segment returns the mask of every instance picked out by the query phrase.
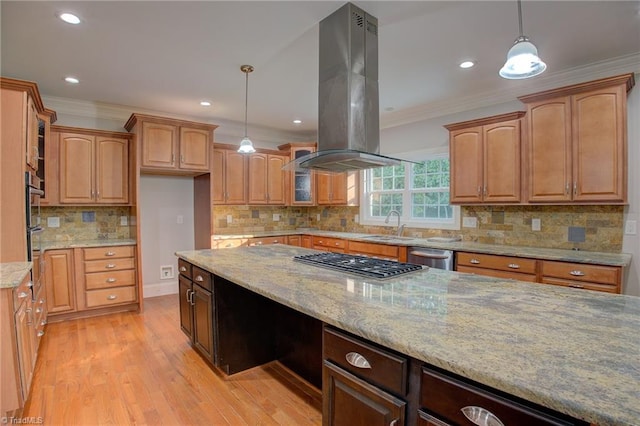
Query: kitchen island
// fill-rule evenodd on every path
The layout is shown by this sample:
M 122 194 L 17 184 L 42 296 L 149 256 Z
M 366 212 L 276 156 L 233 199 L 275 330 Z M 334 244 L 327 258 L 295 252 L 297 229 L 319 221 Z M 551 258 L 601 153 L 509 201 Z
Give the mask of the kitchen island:
M 429 269 L 384 281 L 369 279 L 294 262 L 293 256 L 313 252 L 302 248 L 277 245 L 265 247 L 247 247 L 225 250 L 204 250 L 177 252 L 178 257 L 223 279 L 332 326 L 428 364 L 514 396 L 588 422 L 603 425 L 640 425 L 640 298 L 587 291 Z

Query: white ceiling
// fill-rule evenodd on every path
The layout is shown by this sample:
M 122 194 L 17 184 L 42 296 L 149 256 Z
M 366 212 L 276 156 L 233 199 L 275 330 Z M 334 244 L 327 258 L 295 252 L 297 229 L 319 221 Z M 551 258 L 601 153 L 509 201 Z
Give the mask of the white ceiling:
M 1 1 L 1 69 L 4 76 L 36 81 L 43 96 L 75 99 L 164 112 L 215 123 L 217 119 L 235 122 L 244 121 L 244 75 L 238 68 L 245 63 L 256 67 L 249 79 L 249 124 L 289 131 L 310 132 L 316 130 L 318 71 L 318 22 L 342 5 L 343 1 L 230 1 L 173 2 L 165 1 L 106 1 L 46 2 Z M 548 67 L 545 74 L 528 80 L 507 81 L 496 74 L 518 32 L 516 0 L 512 1 L 357 1 L 353 2 L 379 20 L 379 75 L 381 122 L 387 126 L 463 110 L 557 85 L 587 66 L 613 60 L 624 69 L 640 72 L 640 3 L 636 1 L 526 1 L 522 2 L 524 33 L 531 38 Z M 84 21 L 79 26 L 68 25 L 55 17 L 61 11 L 72 11 Z M 478 65 L 466 71 L 457 67 L 462 60 L 475 60 Z M 80 78 L 80 85 L 71 85 L 62 81 L 67 74 Z M 212 108 L 200 107 L 199 100 L 211 100 Z M 291 123 L 295 117 L 304 121 L 300 126 Z

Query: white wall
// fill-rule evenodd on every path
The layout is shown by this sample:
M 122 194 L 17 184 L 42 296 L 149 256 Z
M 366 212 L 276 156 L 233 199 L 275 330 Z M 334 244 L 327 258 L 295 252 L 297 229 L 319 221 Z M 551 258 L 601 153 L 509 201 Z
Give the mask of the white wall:
M 142 175 L 140 179 L 140 191 L 139 200 L 142 253 L 143 290 L 145 298 L 178 292 L 178 276 L 176 251 L 194 249 L 193 192 L 193 178 L 187 177 Z M 160 268 L 164 265 L 173 265 L 173 279 L 161 279 Z M 182 216 L 183 223 L 178 223 L 178 216 Z

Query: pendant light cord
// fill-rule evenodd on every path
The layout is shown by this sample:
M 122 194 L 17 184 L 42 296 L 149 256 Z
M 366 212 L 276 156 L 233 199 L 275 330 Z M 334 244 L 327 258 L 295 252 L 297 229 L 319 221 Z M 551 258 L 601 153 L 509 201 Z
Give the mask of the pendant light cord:
M 246 78 L 245 89 L 245 113 L 244 134 L 245 139 L 247 136 L 247 120 L 248 100 L 248 80 L 249 70 L 245 71 Z
M 520 37 L 523 37 L 524 35 L 523 30 L 522 17 L 521 4 L 521 0 L 517 0 L 518 11 L 519 25 L 519 29 Z

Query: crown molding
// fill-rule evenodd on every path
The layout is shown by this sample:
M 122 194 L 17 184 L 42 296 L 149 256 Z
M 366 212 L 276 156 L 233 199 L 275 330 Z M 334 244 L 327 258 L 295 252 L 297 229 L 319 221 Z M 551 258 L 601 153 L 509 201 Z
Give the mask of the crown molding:
M 565 86 L 626 73 L 640 73 L 640 52 L 610 60 L 595 63 L 558 72 L 545 74 L 534 79 L 524 80 L 515 88 L 486 91 L 467 96 L 461 96 L 406 109 L 383 114 L 380 118 L 381 128 L 390 128 L 489 106 L 515 101 L 521 96 Z

